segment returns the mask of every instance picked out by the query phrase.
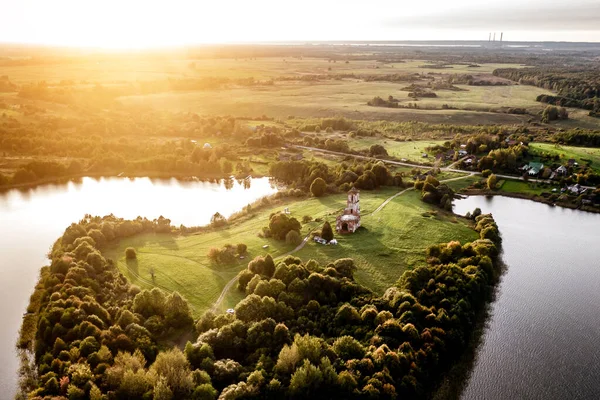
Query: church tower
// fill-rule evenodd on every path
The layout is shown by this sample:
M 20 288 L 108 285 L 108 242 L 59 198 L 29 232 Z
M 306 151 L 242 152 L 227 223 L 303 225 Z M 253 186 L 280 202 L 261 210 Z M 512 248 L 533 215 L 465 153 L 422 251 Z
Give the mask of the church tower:
M 350 211 L 351 214 L 356 215 L 360 215 L 359 194 L 359 192 L 356 188 L 352 187 L 352 189 L 348 192 L 348 196 L 347 205 L 346 209 Z

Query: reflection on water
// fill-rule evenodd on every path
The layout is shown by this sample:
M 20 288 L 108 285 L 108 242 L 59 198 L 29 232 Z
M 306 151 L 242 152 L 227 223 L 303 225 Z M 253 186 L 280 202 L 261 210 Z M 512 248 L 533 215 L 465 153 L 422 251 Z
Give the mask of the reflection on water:
M 461 215 L 478 207 L 485 213 L 493 213 L 503 239 L 503 259 L 507 266 L 507 271 L 501 281 L 496 300 L 491 307 L 491 317 L 476 358 L 475 365 L 462 398 L 469 399 L 600 399 L 600 393 L 600 294 L 600 260 L 598 254 L 600 215 L 550 206 L 525 200 L 502 197 L 489 198 L 476 196 L 455 202 L 455 212 Z
M 130 220 L 142 215 L 152 220 L 162 215 L 170 219 L 173 225 L 197 226 L 207 224 L 214 213 L 219 212 L 226 217 L 261 197 L 275 193 L 277 189 L 271 185 L 268 178 L 235 180 L 231 179 L 219 182 L 179 181 L 175 179 L 137 178 L 83 178 L 79 181 L 60 184 L 51 184 L 25 189 L 15 189 L 0 193 L 0 264 L 3 285 L 0 291 L 0 313 L 3 323 L 0 329 L 0 398 L 13 398 L 16 388 L 16 374 L 18 363 L 14 349 L 21 320 L 37 278 L 40 267 L 47 263 L 46 254 L 53 243 L 70 223 L 80 220 L 85 214 L 102 215 L 113 214 Z

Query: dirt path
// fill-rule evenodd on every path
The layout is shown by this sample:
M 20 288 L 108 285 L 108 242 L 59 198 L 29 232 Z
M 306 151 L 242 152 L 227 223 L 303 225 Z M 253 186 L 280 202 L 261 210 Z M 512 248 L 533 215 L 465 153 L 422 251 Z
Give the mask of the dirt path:
M 231 288 L 237 281 L 237 274 L 226 284 L 218 298 L 215 302 L 211 308 L 211 311 L 215 311 L 220 305 L 227 293 Z M 279 256 L 275 258 L 275 260 L 286 257 L 295 253 L 302 249 L 306 244 L 310 238 L 310 234 L 314 231 L 312 229 L 304 238 L 300 244 L 294 249 Z

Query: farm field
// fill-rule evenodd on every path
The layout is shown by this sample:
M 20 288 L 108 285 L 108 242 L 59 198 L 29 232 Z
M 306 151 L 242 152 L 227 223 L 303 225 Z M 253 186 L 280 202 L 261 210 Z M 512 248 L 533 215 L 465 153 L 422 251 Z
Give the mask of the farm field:
M 332 222 L 345 205 L 346 199 L 344 193 L 317 199 L 313 198 L 297 202 L 291 201 L 266 209 L 225 229 L 204 233 L 174 237 L 166 234 L 156 235 L 142 235 L 121 241 L 118 245 L 105 251 L 105 256 L 115 260 L 119 268 L 132 283 L 146 289 L 155 285 L 171 291 L 178 291 L 192 303 L 194 314 L 198 316 L 212 305 L 227 282 L 246 266 L 248 261 L 258 255 L 271 254 L 275 259 L 296 247 L 271 239 L 264 239 L 257 236 L 262 227 L 268 225 L 268 218 L 271 213 L 289 207 L 292 216 L 300 220 L 304 214 Z M 429 245 L 450 240 L 471 241 L 478 235 L 462 220 L 438 210 L 429 214 L 434 208 L 422 202 L 418 193 L 410 191 L 396 198 L 379 212 L 370 215 L 385 199 L 398 191 L 395 187 L 361 194 L 362 224 L 364 228 L 352 235 L 336 235 L 338 246 L 324 246 L 311 241 L 294 255 L 306 260 L 313 259 L 324 263 L 338 258 L 353 257 L 358 268 L 355 274 L 357 281 L 380 293 L 395 282 L 405 270 L 425 261 L 424 249 Z M 219 248 L 228 244 L 245 243 L 248 247 L 248 254 L 245 259 L 225 267 L 215 265 L 206 257 L 211 247 Z M 243 296 L 234 289 L 227 294 L 221 308 L 231 307 Z M 128 247 L 135 247 L 138 255 L 136 263 L 125 262 L 124 251 Z M 301 234 L 306 235 L 311 229 L 320 228 L 322 223 L 311 222 L 303 226 Z M 151 268 L 155 273 L 155 281 L 151 281 Z
M 400 83 L 344 80 L 340 81 L 310 82 L 278 82 L 272 85 L 248 87 L 234 87 L 226 89 L 188 92 L 170 92 L 122 97 L 117 100 L 124 105 L 215 115 L 256 116 L 264 114 L 281 118 L 290 116 L 303 117 L 323 117 L 339 115 L 355 119 L 411 120 L 436 123 L 461 123 L 475 125 L 481 123 L 501 123 L 508 124 L 525 122 L 531 116 L 489 112 L 504 107 L 521 107 L 530 109 L 532 113 L 542 112 L 543 105 L 534 101 L 540 92 L 539 88 L 524 86 L 468 87 L 467 91 L 436 91 L 439 97 L 434 99 L 423 99 L 418 101 L 420 109 L 372 107 L 366 103 L 376 96 L 386 98 L 390 95 L 401 100 L 401 104 L 415 103 L 402 88 L 406 86 L 406 82 Z M 444 103 L 457 109 L 442 110 Z
M 544 105 L 535 101 L 536 95 L 552 93 L 543 89 L 525 85 L 493 86 L 478 86 L 456 85 L 461 91 L 435 90 L 437 98 L 422 98 L 416 101 L 408 96 L 408 91 L 402 89 L 414 82 L 441 81 L 453 75 L 468 75 L 483 79 L 497 79 L 490 74 L 497 68 L 521 68 L 519 64 L 481 64 L 477 67 L 461 64 L 449 64 L 442 68 L 434 68 L 437 64 L 422 60 L 408 60 L 402 63 L 390 63 L 373 60 L 333 61 L 327 58 L 301 57 L 285 57 L 197 59 L 185 58 L 176 54 L 171 57 L 99 56 L 69 59 L 49 64 L 17 66 L 0 65 L 0 76 L 5 76 L 18 86 L 44 81 L 54 91 L 91 90 L 97 85 L 125 93 L 115 98 L 120 105 L 181 112 L 193 112 L 205 115 L 260 116 L 265 115 L 278 118 L 343 116 L 355 119 L 408 120 L 424 122 L 473 125 L 482 124 L 522 124 L 542 111 Z M 229 83 L 213 89 L 168 90 L 168 85 L 157 91 L 148 91 L 137 86 L 144 82 L 186 81 L 197 79 L 230 79 Z M 376 96 L 386 98 L 390 95 L 397 99 L 400 105 L 417 104 L 420 109 L 371 107 L 366 103 Z M 51 103 L 40 103 L 48 112 L 72 114 L 73 110 Z M 13 93 L 3 93 L 4 101 L 10 105 L 28 102 Z M 525 108 L 531 115 L 504 114 L 508 108 Z M 585 120 L 586 125 L 594 125 L 594 121 L 573 112 L 574 118 Z M 241 85 L 238 80 L 249 80 L 254 83 Z M 389 81 L 399 76 L 404 77 L 396 82 Z M 318 79 L 305 79 L 317 75 Z

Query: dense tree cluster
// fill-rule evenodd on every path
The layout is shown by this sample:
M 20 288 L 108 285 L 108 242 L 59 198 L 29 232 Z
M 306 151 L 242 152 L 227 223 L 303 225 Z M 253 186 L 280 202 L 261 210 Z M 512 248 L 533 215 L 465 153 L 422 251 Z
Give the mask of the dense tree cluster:
M 263 228 L 262 234 L 266 237 L 273 237 L 279 240 L 286 240 L 287 235 L 292 231 L 294 231 L 299 235 L 301 227 L 300 223 L 297 219 L 293 217 L 289 217 L 286 213 L 277 212 L 272 214 L 271 214 L 268 227 Z
M 269 174 L 276 179 L 294 187 L 308 191 L 319 177 L 327 184 L 327 190 L 332 191 L 340 190 L 347 191 L 353 186 L 359 189 L 370 190 L 383 186 L 403 186 L 403 176 L 399 173 L 393 174 L 382 161 L 370 162 L 355 161 L 351 164 L 344 162 L 332 167 L 320 162 L 304 160 L 300 161 L 278 161 L 270 165 Z M 318 181 L 314 195 L 322 194 L 322 182 Z
M 493 72 L 495 76 L 506 78 L 523 84 L 532 85 L 557 92 L 557 96 L 539 95 L 536 100 L 542 102 L 558 106 L 567 107 L 575 107 L 590 110 L 590 115 L 596 116 L 600 111 L 600 82 L 597 68 L 583 67 L 554 67 L 556 68 L 497 69 Z
M 271 258 L 257 258 L 239 276 L 238 288 L 248 295 L 237 307 L 234 315 L 205 314 L 196 325 L 200 335 L 196 344 L 188 344 L 186 350 L 192 366 L 207 370 L 222 398 L 399 398 L 421 398 L 428 395 L 443 372 L 459 357 L 467 344 L 478 314 L 499 274 L 497 261 L 499 238 L 497 228 L 490 214 L 475 218 L 481 239 L 464 245 L 454 242 L 433 246 L 427 250 L 428 264 L 405 273 L 395 286 L 387 290 L 383 297 L 378 298 L 353 281 L 353 260 L 345 259 L 323 266 L 313 261 L 303 263 L 297 258 L 289 257 L 275 264 Z
M 187 332 L 194 326 L 188 302 L 176 293 L 168 294 L 159 289 L 143 290 L 131 285 L 110 260 L 104 258 L 99 249 L 108 241 L 144 231 L 159 231 L 170 225 L 169 220 L 151 221 L 140 219 L 133 221 L 120 220 L 110 216 L 103 218 L 89 217 L 68 227 L 51 251 L 51 265 L 42 269 L 39 281 L 32 296 L 20 333 L 19 348 L 32 351 L 37 371 L 24 381 L 24 390 L 32 390 L 31 396 L 50 397 L 62 395 L 71 398 L 97 398 L 102 393 L 113 392 L 117 398 L 133 398 L 142 395 L 157 383 L 176 393 L 179 389 L 176 382 L 170 379 L 168 369 L 159 369 L 168 353 L 157 357 L 161 341 L 176 339 L 181 332 Z M 146 363 L 154 363 L 152 373 L 139 372 Z
M 583 130 L 577 129 L 570 129 L 572 130 L 560 131 L 554 134 L 552 138 L 559 143 L 564 144 L 581 146 L 592 147 L 600 147 L 600 132 L 596 131 Z
M 48 116 L 44 115 L 26 122 L 11 118 L 0 118 L 0 150 L 6 155 L 32 157 L 32 161 L 19 165 L 13 176 L 0 178 L 6 184 L 20 184 L 34 182 L 41 179 L 49 179 L 86 174 L 151 173 L 164 173 L 204 177 L 222 177 L 237 173 L 247 175 L 252 169 L 240 157 L 253 155 L 249 149 L 236 143 L 255 135 L 234 118 L 201 118 L 191 113 L 165 114 L 154 112 L 107 112 L 102 116 L 82 111 L 86 115 L 85 119 Z M 202 142 L 194 143 L 200 138 L 212 138 L 216 136 L 229 137 L 232 143 L 204 148 Z M 49 154 L 59 160 L 48 159 Z
M 450 187 L 445 184 L 441 184 L 433 175 L 427 175 L 424 180 L 417 179 L 414 184 L 415 189 L 420 190 L 422 200 L 427 203 L 436 205 L 446 210 L 451 211 L 452 209 L 452 203 L 455 193 Z

